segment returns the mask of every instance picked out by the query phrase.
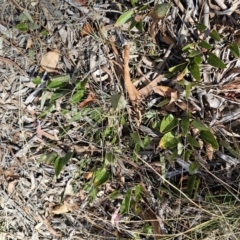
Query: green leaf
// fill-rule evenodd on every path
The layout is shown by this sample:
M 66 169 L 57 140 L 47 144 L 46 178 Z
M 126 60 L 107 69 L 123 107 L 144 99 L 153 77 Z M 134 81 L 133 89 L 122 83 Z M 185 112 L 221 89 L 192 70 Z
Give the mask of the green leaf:
M 212 47 L 210 44 L 203 40 L 199 43 L 199 46 L 202 48 L 208 49 L 211 49 Z
M 197 140 L 190 135 L 187 135 L 187 142 L 193 147 L 200 148 L 200 146 Z
M 121 94 L 115 94 L 117 95 L 112 95 L 110 101 L 112 106 L 114 110 L 120 110 L 125 108 L 127 103 L 123 95 Z
M 223 69 L 224 68 L 226 68 L 226 66 L 221 59 L 220 59 L 214 54 L 210 52 L 209 51 L 208 56 L 209 56 L 207 61 L 209 62 L 207 63 L 215 67 Z
M 169 68 L 169 72 L 175 73 L 181 71 L 183 71 L 186 67 L 188 64 L 188 62 L 183 62 L 185 63 L 182 63 L 173 67 Z
M 213 32 L 210 33 L 210 37 L 216 41 L 221 41 L 221 38 L 217 31 L 215 29 L 211 31 Z
M 162 149 L 171 149 L 177 146 L 179 142 L 179 139 L 176 137 L 170 132 L 169 132 L 165 134 L 161 139 L 159 143 L 159 147 Z
M 187 56 L 187 57 L 191 58 L 202 54 L 202 52 L 198 50 L 192 50 Z
M 201 165 L 197 162 L 192 162 L 189 167 L 189 172 L 190 174 L 194 174 L 199 170 L 200 166 Z
M 194 62 L 189 66 L 189 70 L 194 78 L 198 81 L 202 80 L 201 79 L 200 70 L 199 65 Z
M 28 25 L 25 23 L 20 23 L 15 26 L 18 30 L 23 31 L 28 31 Z
M 110 175 L 110 174 L 105 167 L 104 165 L 103 167 L 98 170 L 95 172 L 94 173 L 94 183 L 93 181 L 94 187 L 97 187 L 101 185 L 107 181 L 109 179 Z
M 71 100 L 70 98 L 71 103 L 75 103 L 75 104 L 79 102 L 83 97 L 85 92 L 85 90 L 78 90 L 71 98 Z
M 229 47 L 230 50 L 234 56 L 239 58 L 240 56 L 239 48 L 237 43 L 235 42 L 233 42 Z
M 216 139 L 212 133 L 210 131 L 206 131 L 202 130 L 201 132 L 200 130 L 200 135 L 201 139 L 207 143 L 211 144 L 214 149 L 218 149 L 219 147 L 218 143 Z
M 203 31 L 207 29 L 207 26 L 203 25 L 205 24 L 197 23 L 196 26 L 199 31 Z
M 54 107 L 56 106 L 52 105 L 50 106 L 43 112 L 37 117 L 40 118 L 47 115 L 47 114 L 51 112 L 56 108 Z
M 33 83 L 39 85 L 37 84 L 41 84 L 41 78 L 38 76 L 36 77 L 32 80 Z
M 189 161 L 190 157 L 192 153 L 192 151 L 188 149 L 187 149 L 184 154 L 184 159 L 185 161 Z
M 132 139 L 133 139 L 133 140 L 135 144 L 139 144 L 139 147 L 140 145 L 143 149 L 145 147 L 143 142 L 138 132 L 135 132 L 130 134 Z
M 202 63 L 202 57 L 198 55 L 199 56 L 195 56 L 194 58 L 194 62 L 199 65 L 200 64 Z
M 29 29 L 34 30 L 36 30 L 40 28 L 40 25 L 39 25 L 35 23 L 30 22 L 28 25 Z
M 162 119 L 160 127 L 160 132 L 165 133 L 170 131 L 178 125 L 178 120 L 175 118 L 174 117 L 172 114 L 169 114 L 167 115 Z
M 135 7 L 135 4 L 139 1 L 137 0 L 130 0 L 132 6 Z
M 134 14 L 134 10 L 130 9 L 132 10 L 129 10 L 123 13 L 117 20 L 115 24 L 116 27 L 118 27 L 122 25 L 128 21 L 132 16 Z
M 187 133 L 189 129 L 190 121 L 190 117 L 188 114 L 187 116 L 183 117 L 181 121 L 182 131 L 183 135 L 185 136 Z
M 72 158 L 73 154 L 73 152 L 67 152 L 65 156 L 63 157 L 59 157 L 55 160 L 54 164 L 55 174 L 56 178 L 60 173 L 61 171 L 68 161 Z
M 236 150 L 232 148 L 232 147 L 228 141 L 220 141 L 219 144 L 229 151 L 233 156 L 239 159 L 240 157 L 240 150 L 237 148 Z
M 187 182 L 188 187 L 187 188 L 188 192 L 188 196 L 191 198 L 193 193 L 196 181 L 196 175 L 191 175 L 193 176 L 189 176 L 188 179 L 188 184 Z
M 34 23 L 34 22 L 28 10 L 24 9 L 22 13 L 23 14 L 25 15 L 28 20 L 32 23 Z
M 171 6 L 169 3 L 161 3 L 163 4 L 159 4 L 155 5 L 154 9 L 149 13 L 149 16 L 152 17 L 152 18 L 155 23 L 158 22 L 158 21 L 166 16 Z
M 185 52 L 190 50 L 191 49 L 195 48 L 196 43 L 191 43 L 189 44 L 188 44 L 182 48 L 182 51 Z
M 51 79 L 52 80 L 48 83 L 47 87 L 50 88 L 57 88 L 62 87 L 66 85 L 70 82 L 71 78 L 70 80 L 70 75 L 66 75 L 62 76 L 57 76 Z
M 58 99 L 68 94 L 69 92 L 69 90 L 63 89 L 65 90 L 59 89 L 55 91 L 52 95 L 50 101 L 50 103 L 52 103 Z
M 135 188 L 135 203 L 138 203 L 140 200 L 141 199 L 143 190 L 141 185 L 137 185 Z
M 118 198 L 121 194 L 121 192 L 119 190 L 115 190 L 117 191 L 113 191 L 109 196 L 109 199 L 112 200 L 114 200 Z
M 200 130 L 205 130 L 209 131 L 209 129 L 204 123 L 203 124 L 200 120 L 196 119 L 192 121 L 191 125 L 196 128 Z
M 128 213 L 130 208 L 131 202 L 131 198 L 132 190 L 130 189 L 128 189 L 126 193 L 125 197 L 122 202 L 120 209 L 120 212 L 121 214 Z

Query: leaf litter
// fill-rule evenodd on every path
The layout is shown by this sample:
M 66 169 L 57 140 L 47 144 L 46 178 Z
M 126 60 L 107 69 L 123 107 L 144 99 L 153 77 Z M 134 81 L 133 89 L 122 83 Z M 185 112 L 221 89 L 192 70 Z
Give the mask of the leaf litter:
M 199 1 L 174 1 L 170 4 L 166 2 L 125 1 L 121 9 L 116 2 L 94 2 L 89 6 L 86 1 L 66 0 L 60 5 L 58 1 L 9 1 L 1 0 L 3 17 L 0 22 L 0 59 L 2 80 L 0 89 L 1 115 L 1 148 L 0 152 L 2 177 L 1 208 L 3 239 L 55 239 L 59 237 L 66 239 L 80 238 L 103 239 L 172 239 L 176 237 L 206 239 L 221 239 L 226 233 L 221 229 L 231 226 L 227 239 L 240 238 L 235 212 L 239 212 L 239 192 L 238 188 L 239 170 L 239 56 L 239 1 L 208 1 L 204 4 Z M 170 117 L 174 123 L 171 128 L 163 122 Z M 209 223 L 209 230 L 204 229 L 203 223 Z M 160 132 L 160 126 L 165 126 L 166 132 Z

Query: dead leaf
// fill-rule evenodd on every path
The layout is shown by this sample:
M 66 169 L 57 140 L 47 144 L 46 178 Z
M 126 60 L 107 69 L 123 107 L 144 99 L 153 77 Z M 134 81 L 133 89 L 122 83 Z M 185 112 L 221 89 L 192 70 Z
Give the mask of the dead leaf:
M 83 27 L 81 31 L 80 32 L 81 37 L 85 37 L 92 34 L 93 32 L 92 25 L 91 27 L 90 23 L 86 22 Z
M 118 207 L 114 212 L 111 218 L 111 222 L 112 226 L 116 227 L 118 230 L 119 232 L 119 222 L 121 218 L 121 215 L 119 213 L 120 207 Z
M 83 191 L 82 188 L 79 192 L 79 196 L 82 201 L 87 197 L 85 196 Z
M 139 90 L 139 92 L 140 96 L 145 97 L 147 97 L 154 89 L 162 79 L 163 77 L 163 75 L 160 75 L 158 76 L 151 82 L 149 84 L 143 88 Z
M 173 40 L 170 36 L 164 35 L 162 37 L 161 35 L 161 40 L 166 43 L 166 44 L 171 45 L 173 44 L 174 46 L 172 47 L 176 47 L 174 39 Z
M 84 178 L 87 180 L 91 179 L 93 175 L 93 172 L 86 172 L 88 173 L 84 173 Z
M 14 181 L 9 182 L 7 191 L 8 191 L 9 194 L 12 194 L 15 189 L 16 183 L 17 185 L 18 180 L 14 180 Z
M 43 216 L 39 215 L 38 217 L 39 219 L 45 226 L 49 231 L 49 232 L 55 236 L 61 236 L 61 234 L 57 233 L 51 226 L 49 222 L 45 217 L 46 216 Z
M 207 144 L 206 142 L 205 146 L 206 150 L 206 154 L 209 160 L 212 160 L 213 158 L 214 149 L 213 148 L 211 144 Z
M 135 102 L 141 99 L 141 98 L 139 93 L 133 84 L 130 78 L 129 60 L 129 46 L 127 45 L 125 45 L 124 50 L 124 81 L 127 92 L 128 92 L 131 103 L 134 105 L 137 103 Z
M 167 86 L 157 86 L 153 88 L 153 91 L 158 94 L 164 97 L 170 97 L 172 92 L 176 91 L 171 88 Z
M 39 121 L 36 132 L 37 134 L 37 138 L 38 136 L 41 140 L 42 138 L 42 131 L 40 122 Z
M 32 45 L 32 39 L 30 38 L 28 38 L 26 46 L 26 49 L 30 49 Z
M 78 106 L 81 108 L 83 108 L 96 100 L 96 94 L 94 92 L 90 92 L 87 97 L 83 102 L 80 102 Z
M 41 62 L 40 64 L 43 69 L 48 72 L 57 72 L 56 67 L 58 63 L 60 54 L 59 53 L 57 50 L 53 50 L 55 51 L 50 51 L 48 52 L 42 57 Z
M 70 195 L 66 195 L 64 198 L 64 202 L 54 207 L 53 208 L 51 211 L 53 214 L 63 214 L 68 212 L 72 212 L 79 209 L 79 208 L 76 204 L 71 202 L 72 201 L 72 197 Z

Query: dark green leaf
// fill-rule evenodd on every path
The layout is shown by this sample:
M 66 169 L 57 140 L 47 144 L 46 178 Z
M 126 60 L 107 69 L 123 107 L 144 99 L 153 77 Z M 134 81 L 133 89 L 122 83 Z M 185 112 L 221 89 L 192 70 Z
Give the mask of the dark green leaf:
M 189 70 L 194 78 L 198 81 L 202 80 L 201 79 L 200 70 L 199 65 L 194 62 L 189 66 Z
M 198 55 L 199 56 L 195 56 L 194 58 L 194 62 L 199 65 L 200 64 L 202 63 L 202 57 Z
M 83 98 L 85 91 L 86 90 L 78 90 L 71 98 L 71 103 L 77 103 Z
M 139 147 L 140 145 L 143 149 L 145 147 L 143 142 L 138 132 L 135 132 L 130 134 L 132 139 L 133 139 L 133 140 L 135 144 L 139 144 Z
M 172 114 L 169 114 L 167 115 L 162 119 L 160 127 L 160 132 L 165 133 L 170 131 L 178 125 L 178 120 L 175 118 L 174 118 Z
M 201 139 L 207 143 L 211 144 L 214 149 L 218 149 L 219 147 L 218 143 L 216 139 L 213 134 L 209 131 L 204 131 L 203 129 L 200 133 L 200 135 Z
M 181 121 L 182 132 L 184 136 L 188 133 L 190 122 L 190 118 L 188 114 L 187 116 L 183 117 Z
M 183 71 L 185 69 L 188 64 L 188 62 L 183 62 L 185 63 L 182 63 L 173 67 L 169 68 L 169 72 L 178 73 L 176 72 Z
M 221 39 L 221 38 L 217 31 L 215 29 L 211 31 L 213 32 L 210 33 L 210 37 L 216 41 L 220 41 Z
M 179 139 L 176 137 L 170 132 L 169 132 L 165 134 L 161 139 L 159 143 L 159 147 L 162 149 L 171 149 L 177 146 L 179 142 Z
M 141 199 L 143 190 L 141 185 L 137 185 L 135 188 L 135 203 L 138 203 L 140 200 Z
M 131 197 L 132 191 L 131 189 L 128 189 L 126 193 L 125 197 L 122 202 L 120 209 L 120 212 L 121 214 L 128 213 L 130 208 L 131 201 Z
M 191 125 L 196 128 L 200 130 L 209 130 L 209 129 L 204 123 L 197 119 L 196 119 L 192 121 Z
M 210 44 L 203 40 L 199 43 L 199 46 L 202 48 L 208 49 L 211 49 L 212 47 Z
M 207 29 L 207 28 L 204 24 L 198 23 L 197 22 L 196 26 L 199 31 L 203 31 Z
M 70 82 L 70 76 L 68 75 L 64 75 L 66 76 L 56 76 L 53 78 L 51 80 L 48 84 L 47 87 L 50 88 L 57 88 L 65 86 Z
M 191 58 L 202 54 L 202 52 L 198 50 L 192 50 L 188 55 L 187 57 Z
M 56 178 L 60 173 L 61 171 L 68 161 L 72 158 L 73 154 L 73 152 L 67 152 L 65 156 L 63 157 L 59 157 L 55 160 L 54 164 L 55 174 Z
M 168 3 L 163 3 L 155 5 L 154 9 L 150 12 L 149 16 L 152 17 L 153 21 L 156 23 L 161 19 L 165 17 L 167 14 L 169 10 L 171 5 Z
M 200 146 L 197 140 L 190 135 L 187 135 L 187 142 L 193 147 L 200 148 Z
M 228 141 L 220 141 L 219 144 L 229 151 L 233 156 L 239 159 L 240 159 L 240 149 L 236 148 L 237 149 L 233 149 L 233 148 Z
M 189 167 L 189 172 L 190 174 L 194 174 L 199 170 L 200 166 L 201 165 L 197 162 L 192 162 Z
M 192 151 L 188 149 L 187 149 L 184 154 L 184 159 L 185 161 L 189 161 L 190 157 L 192 153 Z
M 50 101 L 50 103 L 52 103 L 58 99 L 64 96 L 69 93 L 69 90 L 63 89 L 65 90 L 59 89 L 55 91 L 52 95 Z
M 226 66 L 221 59 L 220 59 L 214 54 L 210 52 L 209 51 L 208 56 L 209 56 L 207 61 L 209 62 L 207 63 L 215 67 L 223 69 L 224 68 L 226 68 Z
M 230 46 L 229 48 L 234 56 L 239 58 L 240 56 L 238 44 L 235 42 L 233 42 Z
M 103 167 L 98 170 L 95 172 L 94 173 L 94 183 L 93 181 L 94 187 L 97 187 L 101 185 L 107 181 L 109 179 L 110 175 L 110 174 L 105 167 L 104 165 Z
M 129 10 L 123 13 L 117 20 L 115 24 L 116 27 L 118 27 L 122 25 L 128 21 L 132 16 L 134 14 L 134 10 L 130 9 L 132 10 Z
M 187 187 L 188 191 L 188 195 L 191 199 L 192 197 L 192 196 L 194 189 L 196 181 L 196 176 L 194 175 L 190 176 L 188 178 L 188 189 Z

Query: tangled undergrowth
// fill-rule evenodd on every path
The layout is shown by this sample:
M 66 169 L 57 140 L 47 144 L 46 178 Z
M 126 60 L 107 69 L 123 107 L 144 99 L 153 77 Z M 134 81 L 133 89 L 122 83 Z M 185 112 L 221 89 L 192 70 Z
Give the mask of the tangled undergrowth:
M 2 16 L 0 22 L 0 58 L 2 79 L 0 92 L 1 110 L 1 227 L 1 239 L 211 239 L 239 239 L 239 154 L 239 64 L 239 1 L 175 1 L 171 2 L 155 1 L 84 1 L 70 0 L 60 1 L 1 0 Z

